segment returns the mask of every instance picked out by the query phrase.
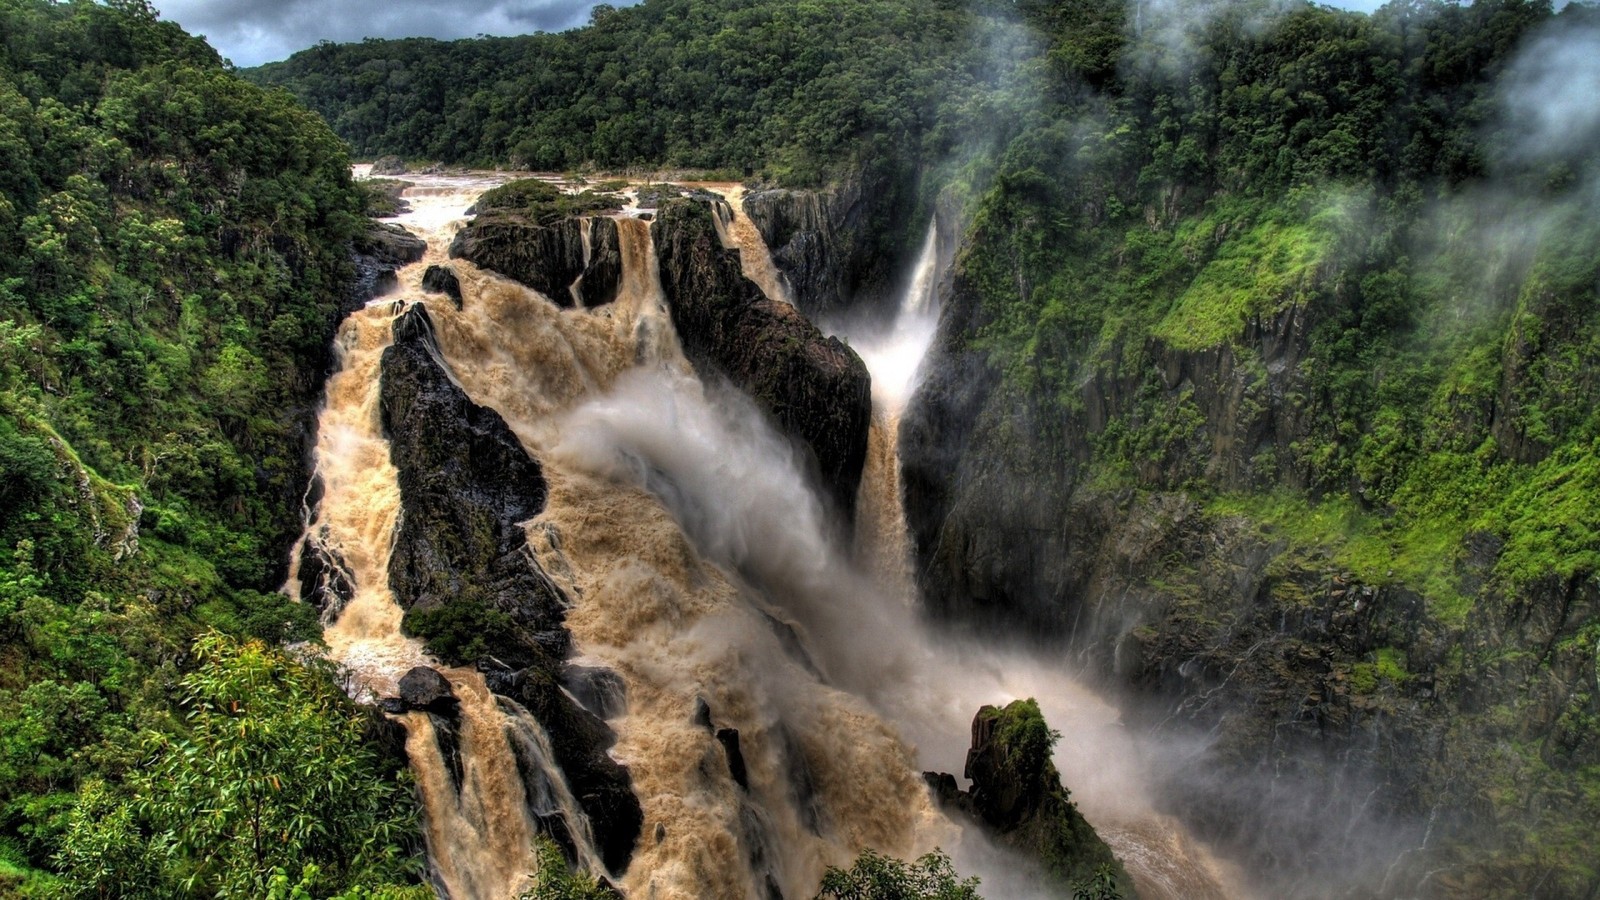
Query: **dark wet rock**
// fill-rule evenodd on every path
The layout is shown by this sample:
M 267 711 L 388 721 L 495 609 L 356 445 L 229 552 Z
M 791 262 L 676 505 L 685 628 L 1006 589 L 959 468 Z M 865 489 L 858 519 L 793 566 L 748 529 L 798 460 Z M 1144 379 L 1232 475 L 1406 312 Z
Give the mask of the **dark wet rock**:
M 453 269 L 448 266 L 430 265 L 425 271 L 420 285 L 424 291 L 435 293 L 441 293 L 449 296 L 458 310 L 462 308 L 463 298 L 460 283 L 457 275 Z
M 358 234 L 353 240 L 353 247 L 357 253 L 367 255 L 385 263 L 401 266 L 421 260 L 426 251 L 426 242 L 397 224 L 372 222 L 366 230 Z
M 355 281 L 351 297 L 352 305 L 344 311 L 346 315 L 372 298 L 391 292 L 398 287 L 397 271 L 401 267 L 420 260 L 426 251 L 426 242 L 412 235 L 399 225 L 370 222 L 369 227 L 352 240 L 352 262 L 355 269 Z
M 390 585 L 399 604 L 406 609 L 406 628 L 425 637 L 434 652 L 451 664 L 487 659 L 513 669 L 539 662 L 551 666 L 565 654 L 564 596 L 534 562 L 521 523 L 542 511 L 547 492 L 542 473 L 497 412 L 474 404 L 443 368 L 426 308 L 416 304 L 394 323 L 395 343 L 383 353 L 381 382 L 381 418 L 396 468 L 404 507 L 389 567 Z
M 437 670 L 424 666 L 417 666 L 408 671 L 399 681 L 399 698 L 407 709 L 435 712 L 447 716 L 454 715 L 459 705 L 449 681 Z
M 809 316 L 816 318 L 847 312 L 892 315 L 899 281 L 917 250 L 917 241 L 932 212 L 919 210 L 919 179 L 916 173 L 889 163 L 866 167 L 827 190 L 757 190 L 746 195 L 742 206 L 770 249 L 775 265 L 791 285 L 794 301 Z
M 449 251 L 450 258 L 461 258 L 530 287 L 562 307 L 574 306 L 574 286 L 583 306 L 592 307 L 610 303 L 616 296 L 621 277 L 621 254 L 616 220 L 602 216 L 590 218 L 569 217 L 546 221 L 531 218 L 512 210 L 498 210 L 480 215 L 456 234 Z M 584 245 L 585 231 L 589 241 L 589 255 L 586 261 Z
M 1109 867 L 1125 897 L 1135 896 L 1131 880 L 1110 849 L 1078 811 L 1051 760 L 1054 737 L 1033 701 L 1015 701 L 1003 709 L 986 705 L 975 715 L 964 775 L 973 782 L 970 791 L 960 792 L 953 777 L 943 773 L 925 773 L 934 796 L 945 809 L 969 816 L 1006 845 L 1037 862 L 1059 887 L 1069 890 L 1093 877 L 1103 867 Z
M 604 668 L 568 665 L 561 671 L 561 684 L 581 706 L 602 719 L 608 720 L 625 714 L 627 710 L 626 692 L 623 680 L 616 672 Z
M 354 579 L 349 567 L 339 552 L 308 536 L 300 545 L 299 598 L 318 610 L 324 621 L 334 621 L 354 595 Z
M 714 730 L 711 707 L 703 697 L 697 697 L 691 721 L 709 732 Z
M 427 712 L 433 728 L 435 743 L 439 750 L 455 791 L 458 795 L 464 782 L 464 761 L 461 749 L 460 720 L 454 713 L 448 715 L 437 712 Z
M 605 753 L 616 741 L 615 734 L 603 721 L 574 702 L 562 691 L 558 680 L 546 672 L 531 667 L 497 686 L 498 692 L 524 707 L 547 732 L 556 764 L 563 770 L 570 789 L 590 820 L 598 850 L 610 871 L 624 872 L 642 830 L 643 812 L 633 791 L 628 770 Z
M 721 728 L 716 730 L 715 737 L 722 746 L 726 756 L 730 774 L 734 781 L 744 790 L 749 791 L 748 775 L 745 761 L 740 744 L 740 737 L 737 729 L 729 728 Z
M 737 250 L 724 250 L 717 235 L 711 204 L 687 200 L 668 202 L 651 227 L 659 257 L 662 286 L 685 353 L 704 378 L 725 377 L 751 397 L 805 448 L 833 506 L 850 517 L 864 464 L 871 411 L 870 378 L 859 356 L 835 338 L 825 336 L 793 306 L 766 298 L 757 286 L 743 277 Z

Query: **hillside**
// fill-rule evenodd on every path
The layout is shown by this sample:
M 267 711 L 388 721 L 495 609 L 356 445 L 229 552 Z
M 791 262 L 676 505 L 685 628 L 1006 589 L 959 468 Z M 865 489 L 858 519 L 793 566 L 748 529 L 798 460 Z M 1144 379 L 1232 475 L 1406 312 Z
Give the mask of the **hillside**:
M 410 802 L 397 786 L 394 756 L 376 749 L 374 723 L 345 700 L 328 668 L 286 656 L 278 645 L 316 636 L 314 613 L 277 594 L 300 522 L 310 417 L 327 370 L 332 329 L 356 295 L 350 248 L 362 203 L 340 141 L 285 94 L 263 91 L 225 71 L 214 51 L 141 5 L 11 1 L 0 9 L 0 531 L 0 895 L 149 897 L 234 890 L 262 897 L 277 868 L 321 890 L 409 878 Z M 271 847 L 243 838 L 266 827 L 282 834 Z M 302 817 L 313 807 L 324 817 L 315 827 Z

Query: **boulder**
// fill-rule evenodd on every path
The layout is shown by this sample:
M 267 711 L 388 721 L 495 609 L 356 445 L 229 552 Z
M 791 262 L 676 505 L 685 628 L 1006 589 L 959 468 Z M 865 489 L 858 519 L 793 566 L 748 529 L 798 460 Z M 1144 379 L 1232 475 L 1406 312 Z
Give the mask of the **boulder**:
M 621 254 L 616 220 L 603 216 L 589 218 L 569 217 L 547 222 L 512 210 L 496 210 L 481 214 L 458 232 L 449 249 L 449 257 L 464 259 L 485 270 L 494 272 L 533 288 L 559 306 L 570 307 L 578 303 L 588 308 L 614 301 L 621 281 Z
M 376 176 L 397 176 L 407 174 L 409 169 L 404 160 L 397 155 L 384 155 L 374 161 L 370 174 Z
M 457 711 L 459 703 L 448 680 L 436 670 L 425 666 L 417 666 L 408 671 L 399 681 L 399 698 L 406 709 L 433 712 L 452 717 Z
M 463 298 L 459 280 L 454 270 L 447 266 L 431 265 L 425 270 L 421 283 L 422 289 L 427 292 L 444 294 L 451 298 L 455 306 L 458 310 L 462 308 Z

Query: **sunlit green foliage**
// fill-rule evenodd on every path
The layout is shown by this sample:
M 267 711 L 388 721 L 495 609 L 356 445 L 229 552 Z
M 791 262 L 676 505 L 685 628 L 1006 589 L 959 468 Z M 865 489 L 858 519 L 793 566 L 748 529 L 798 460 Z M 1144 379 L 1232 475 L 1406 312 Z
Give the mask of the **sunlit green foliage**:
M 361 207 L 340 141 L 285 94 L 263 91 L 227 71 L 211 49 L 136 0 L 51 2 L 0 0 L 0 863 L 0 893 L 104 897 L 210 896 L 230 885 L 236 894 L 262 896 L 274 861 L 293 873 L 316 861 L 319 892 L 390 872 L 409 798 L 395 794 L 392 767 L 377 764 L 352 731 L 360 721 L 341 705 L 329 672 L 279 660 L 257 646 L 207 643 L 205 669 L 193 672 L 192 638 L 207 626 L 278 642 L 316 635 L 315 613 L 278 594 L 288 542 L 298 530 L 305 427 L 350 269 L 346 249 Z M 221 677 L 250 658 L 271 670 L 258 701 L 274 710 L 221 727 L 200 678 Z M 393 802 L 361 837 L 352 836 L 348 804 L 339 825 L 304 820 L 306 804 L 340 806 L 332 794 L 302 795 L 304 767 L 319 767 L 322 792 L 355 785 Z M 275 773 L 285 790 L 262 793 L 247 756 L 253 751 L 294 754 L 298 770 Z M 229 803 L 259 805 L 260 841 L 233 842 L 240 818 L 225 811 Z M 224 737 L 258 737 L 257 723 L 288 743 L 228 748 Z M 300 820 L 268 813 L 277 800 L 301 808 Z M 166 784 L 141 794 L 158 772 Z M 230 855 L 248 846 L 250 866 Z
M 868 849 L 861 854 L 849 870 L 830 867 L 823 878 L 816 900 L 982 900 L 976 890 L 980 881 L 975 877 L 960 879 L 948 855 L 936 850 L 910 863 Z

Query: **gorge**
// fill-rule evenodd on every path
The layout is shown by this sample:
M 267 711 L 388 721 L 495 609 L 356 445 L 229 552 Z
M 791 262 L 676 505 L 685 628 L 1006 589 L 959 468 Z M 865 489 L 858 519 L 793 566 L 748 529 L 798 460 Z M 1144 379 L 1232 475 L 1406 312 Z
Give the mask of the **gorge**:
M 928 879 L 925 897 L 1594 897 L 1600 886 L 1592 851 L 1600 824 L 1600 377 L 1600 157 L 1600 22 L 1585 2 L 1407 0 L 1367 13 L 1291 1 L 641 0 L 560 35 L 328 44 L 246 71 L 141 2 L 7 0 L 0 8 L 0 893 L 21 898 L 843 897 L 850 879 Z

